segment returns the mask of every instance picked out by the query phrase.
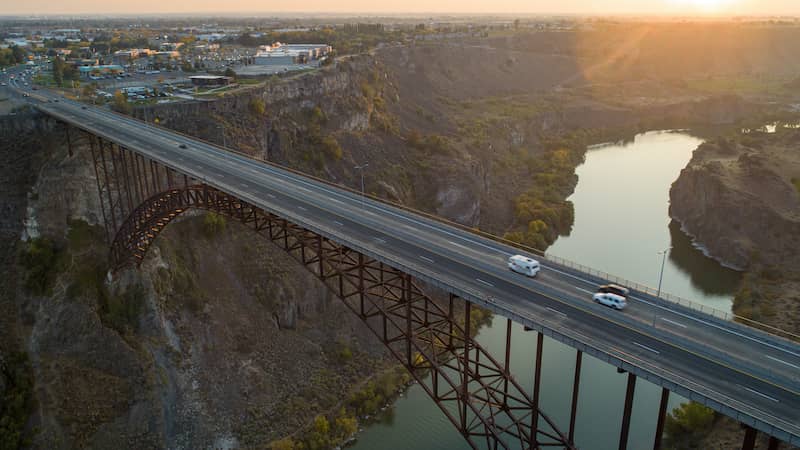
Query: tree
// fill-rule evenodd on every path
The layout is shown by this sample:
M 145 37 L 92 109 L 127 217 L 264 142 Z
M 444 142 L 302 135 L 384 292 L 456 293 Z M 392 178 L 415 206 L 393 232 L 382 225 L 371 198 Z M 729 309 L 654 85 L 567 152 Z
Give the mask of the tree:
M 322 415 L 317 415 L 314 420 L 314 425 L 306 441 L 306 447 L 310 450 L 322 450 L 331 448 L 330 429 L 330 425 L 326 417 Z
M 52 72 L 54 81 L 57 86 L 62 86 L 63 82 L 64 61 L 60 57 L 56 56 L 52 63 Z
M 667 447 L 678 447 L 683 448 L 697 442 L 709 431 L 714 420 L 714 410 L 695 402 L 690 402 L 682 404 L 671 412 L 667 417 L 665 423 L 666 441 Z
M 126 114 L 130 113 L 132 108 L 128 101 L 127 97 L 121 91 L 117 90 L 114 94 L 114 98 L 113 102 L 112 107 L 115 111 Z
M 224 75 L 224 76 L 234 78 L 234 80 L 237 76 L 236 72 L 231 68 L 229 67 L 225 70 Z
M 11 47 L 12 52 L 14 59 L 16 63 L 20 63 L 24 62 L 27 56 L 27 52 L 22 48 L 16 45 Z

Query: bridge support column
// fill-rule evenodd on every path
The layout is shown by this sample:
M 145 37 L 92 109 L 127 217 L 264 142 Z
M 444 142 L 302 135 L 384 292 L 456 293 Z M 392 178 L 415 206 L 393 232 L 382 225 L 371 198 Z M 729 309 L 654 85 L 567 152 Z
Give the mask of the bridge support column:
M 768 446 L 767 450 L 779 450 L 780 444 L 781 442 L 776 438 L 772 436 L 771 435 L 768 442 Z
M 745 434 L 742 446 L 742 450 L 754 450 L 756 441 L 757 434 L 757 430 L 749 426 L 745 426 Z
M 543 333 L 537 333 L 537 345 L 535 366 L 534 373 L 534 382 L 532 398 L 533 402 L 533 407 L 538 410 L 539 407 L 539 400 L 541 377 L 542 356 L 543 348 Z M 538 414 L 532 414 L 531 448 L 538 448 L 538 442 L 536 437 L 538 432 Z
M 67 124 L 65 124 L 65 131 L 67 140 L 68 148 L 68 156 L 71 157 L 73 156 L 73 149 L 71 136 L 70 129 L 71 127 Z
M 632 408 L 635 389 L 636 376 L 630 373 L 628 375 L 625 401 L 620 435 L 619 450 L 626 450 L 628 441 Z
M 503 397 L 504 401 L 504 406 L 507 407 L 508 405 L 508 379 L 511 375 L 510 370 L 510 351 L 511 343 L 512 321 L 511 319 L 507 319 L 505 353 L 504 368 L 506 376 L 504 380 L 504 385 L 503 389 L 504 395 Z
M 666 416 L 666 412 L 668 405 L 670 391 L 666 388 L 662 388 L 661 398 L 659 407 L 658 416 L 655 434 L 654 439 L 653 450 L 660 450 L 662 441 L 664 424 Z
M 111 232 L 109 228 L 109 224 L 106 215 L 106 210 L 104 198 L 100 172 L 98 169 L 98 162 L 97 151 L 95 147 L 95 140 L 94 136 L 89 136 L 90 150 L 92 156 L 95 175 L 102 215 L 104 228 L 106 233 L 107 242 L 110 246 L 112 242 Z
M 568 438 L 572 443 L 574 439 L 577 408 L 579 395 L 580 380 L 582 361 L 582 351 L 578 350 L 576 353 L 576 360 L 575 365 L 573 385 L 571 407 L 569 427 Z
M 469 346 L 471 330 L 470 324 L 471 320 L 471 302 L 465 300 L 465 322 L 464 326 L 465 332 L 465 336 L 463 352 L 462 373 L 462 404 L 461 419 L 463 429 L 468 429 L 467 418 L 467 407 L 469 400 L 469 383 L 470 379 L 469 368 L 469 358 L 470 350 Z

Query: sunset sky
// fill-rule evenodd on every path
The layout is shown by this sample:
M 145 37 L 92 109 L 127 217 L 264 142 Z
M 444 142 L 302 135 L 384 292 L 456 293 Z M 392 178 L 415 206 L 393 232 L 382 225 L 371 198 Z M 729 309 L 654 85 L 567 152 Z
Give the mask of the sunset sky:
M 800 15 L 800 0 L 435 0 L 304 0 L 299 2 L 285 1 L 233 0 L 124 0 L 30 0 L 26 1 L 0 0 L 0 15 L 57 13 L 80 14 L 120 13 L 133 14 L 174 12 L 179 13 L 207 13 L 211 12 L 234 13 L 253 12 L 266 14 L 299 12 L 352 13 L 517 13 L 638 14 L 703 14 Z

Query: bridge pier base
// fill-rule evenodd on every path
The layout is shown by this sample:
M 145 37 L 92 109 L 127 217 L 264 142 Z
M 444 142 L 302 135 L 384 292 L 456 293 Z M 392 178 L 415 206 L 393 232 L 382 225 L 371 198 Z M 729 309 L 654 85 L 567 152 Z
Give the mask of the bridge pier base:
M 662 392 L 661 397 L 658 414 L 657 424 L 654 439 L 653 450 L 660 450 L 662 441 L 664 425 L 670 392 L 667 388 L 662 388 Z
M 627 385 L 621 429 L 619 444 L 619 450 L 626 450 L 628 442 L 631 417 L 634 393 L 635 393 L 636 376 L 630 373 L 629 372 L 627 379 Z
M 754 450 L 756 441 L 757 434 L 757 430 L 749 426 L 745 425 L 745 434 L 742 446 L 742 450 Z

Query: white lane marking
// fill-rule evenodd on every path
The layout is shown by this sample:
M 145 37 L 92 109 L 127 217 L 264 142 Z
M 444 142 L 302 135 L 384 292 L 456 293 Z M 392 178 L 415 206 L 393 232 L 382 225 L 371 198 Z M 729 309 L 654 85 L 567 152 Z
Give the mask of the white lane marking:
M 575 287 L 575 289 L 592 295 L 595 293 L 589 290 L 584 289 L 577 287 Z
M 430 263 L 434 263 L 434 260 L 425 256 L 420 255 L 419 257 L 423 260 Z
M 786 365 L 797 369 L 800 369 L 800 366 L 790 363 L 774 357 L 767 355 L 765 355 L 766 357 L 775 361 Z
M 478 278 L 476 278 L 476 282 L 477 281 L 485 285 L 490 287 L 494 287 L 494 285 L 493 284 Z
M 275 195 L 269 193 L 265 194 L 270 198 L 274 199 L 276 198 Z
M 468 250 L 472 250 L 467 247 L 463 245 L 448 240 L 447 242 L 451 244 L 452 245 Z
M 338 221 L 334 221 L 335 224 L 339 226 L 344 226 L 344 224 L 342 222 Z
M 248 188 L 249 186 L 247 184 L 243 183 L 239 184 L 244 188 Z
M 677 322 L 673 321 L 669 319 L 665 318 L 662 317 L 661 320 L 669 323 L 683 328 L 687 328 L 687 325 Z
M 660 354 L 660 352 L 652 348 L 634 341 L 632 341 L 633 344 L 639 347 L 656 354 Z
M 547 310 L 549 310 L 554 313 L 560 315 L 564 317 L 567 317 L 567 314 L 563 312 L 550 307 L 546 307 Z
M 219 177 L 224 178 L 226 177 L 222 174 L 217 174 Z
M 752 389 L 748 387 L 741 385 L 740 386 L 753 393 L 762 397 L 770 400 L 774 402 L 778 403 L 781 402 L 777 399 L 768 395 Z
M 386 244 L 387 242 L 387 241 L 381 238 L 375 238 L 375 241 L 381 244 Z
M 307 211 L 307 209 L 305 207 L 301 206 L 297 206 L 297 208 L 303 211 Z

